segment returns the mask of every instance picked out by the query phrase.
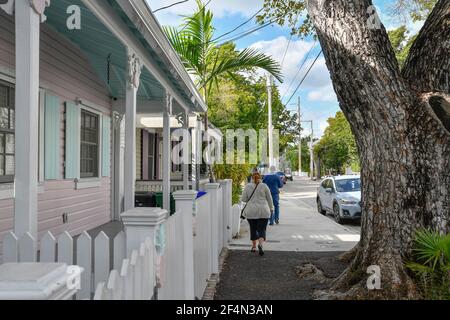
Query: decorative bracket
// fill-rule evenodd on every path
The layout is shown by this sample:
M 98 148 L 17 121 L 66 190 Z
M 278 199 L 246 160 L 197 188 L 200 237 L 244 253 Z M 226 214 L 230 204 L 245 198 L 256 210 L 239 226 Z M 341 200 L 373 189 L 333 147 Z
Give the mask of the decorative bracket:
M 128 85 L 132 88 L 139 89 L 141 71 L 142 69 L 142 65 L 140 59 L 135 52 L 134 52 L 130 49 L 128 49 Z
M 166 93 L 166 98 L 165 111 L 169 113 L 170 114 L 172 114 L 173 100 L 173 98 L 167 90 Z
M 8 0 L 6 3 L 2 4 L 0 4 L 0 9 L 4 10 L 7 14 L 12 15 L 14 14 L 14 8 L 15 0 Z
M 124 117 L 124 114 L 122 114 L 118 112 L 113 112 L 113 125 L 115 129 L 117 129 L 119 128 Z
M 44 14 L 45 9 L 50 6 L 50 0 L 28 0 L 30 1 L 30 5 L 37 14 L 40 15 L 40 19 L 41 23 L 45 22 L 47 18 Z M 15 6 L 15 0 L 9 0 L 5 3 L 0 5 L 0 9 L 4 10 L 7 14 L 12 15 L 14 14 Z
M 175 118 L 179 124 L 183 126 L 186 125 L 185 113 L 181 112 L 182 113 L 177 113 L 175 116 Z

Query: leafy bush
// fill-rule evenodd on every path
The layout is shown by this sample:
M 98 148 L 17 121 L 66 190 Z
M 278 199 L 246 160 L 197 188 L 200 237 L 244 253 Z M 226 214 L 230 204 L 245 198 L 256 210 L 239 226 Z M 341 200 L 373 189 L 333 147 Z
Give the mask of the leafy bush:
M 416 274 L 419 280 L 425 299 L 440 300 L 450 300 L 450 234 L 444 235 L 426 230 L 416 232 L 415 241 L 413 251 L 413 255 L 414 261 L 406 264 L 407 267 Z
M 242 185 L 246 180 L 250 173 L 251 169 L 251 165 L 247 164 L 235 164 L 231 165 L 227 164 L 214 164 L 214 171 L 217 179 L 232 179 L 232 194 L 233 204 L 239 203 L 242 190 Z

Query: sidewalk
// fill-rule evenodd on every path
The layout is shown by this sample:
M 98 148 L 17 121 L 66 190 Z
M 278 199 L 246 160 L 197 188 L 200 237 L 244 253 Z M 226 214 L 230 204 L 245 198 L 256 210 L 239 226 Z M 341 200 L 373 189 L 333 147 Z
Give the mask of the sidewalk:
M 359 233 L 350 227 L 339 225 L 333 220 L 318 213 L 315 208 L 316 189 L 318 184 L 310 181 L 294 181 L 286 185 L 280 198 L 280 225 L 268 226 L 267 241 L 265 248 L 266 254 L 262 257 L 250 251 L 250 245 L 248 225 L 247 221 L 242 221 L 240 239 L 234 239 L 229 246 L 229 254 L 225 262 L 215 294 L 215 300 L 305 300 L 314 299 L 314 290 L 326 290 L 330 285 L 332 280 L 345 270 L 347 264 L 338 260 L 338 255 L 353 248 L 359 240 Z M 306 277 L 300 275 L 303 267 L 312 265 L 322 271 L 324 278 Z
M 310 192 L 290 192 L 289 185 L 280 198 L 280 225 L 268 226 L 267 233 L 267 242 L 265 245 L 265 250 L 272 251 L 290 251 L 309 252 L 324 251 L 328 252 L 333 251 L 347 251 L 353 248 L 359 240 L 359 234 L 353 230 L 345 226 L 340 225 L 328 218 L 319 214 L 315 209 L 302 200 L 302 197 L 310 197 L 315 195 Z M 249 231 L 247 221 L 242 221 L 240 238 L 234 240 L 228 247 L 232 250 L 245 250 L 250 249 Z

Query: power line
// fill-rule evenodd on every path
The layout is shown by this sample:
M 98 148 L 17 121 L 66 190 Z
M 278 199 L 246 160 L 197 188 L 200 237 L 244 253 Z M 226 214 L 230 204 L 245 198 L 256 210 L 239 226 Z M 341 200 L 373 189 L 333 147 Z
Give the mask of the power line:
M 288 88 L 281 98 L 282 101 L 288 93 L 292 86 L 295 81 L 300 73 L 303 67 L 313 50 L 316 46 L 317 40 L 315 40 L 313 45 L 303 60 L 295 76 L 292 80 Z
M 283 67 L 286 55 L 288 51 L 293 35 L 293 34 L 291 31 L 288 43 L 282 59 L 281 66 L 282 67 Z M 298 18 L 300 14 L 301 13 L 299 13 L 296 18 L 295 20 L 298 20 Z
M 233 37 L 226 40 L 218 46 L 221 46 L 225 44 L 225 43 L 232 42 L 239 40 L 246 36 L 251 34 L 272 24 L 277 20 L 273 20 L 257 27 L 243 32 L 237 35 L 233 38 Z
M 285 60 L 285 58 L 287 53 L 291 42 L 293 36 L 292 33 L 291 33 L 287 46 L 282 59 L 281 66 L 282 68 Z
M 286 104 L 286 105 L 289 104 L 289 103 L 297 92 L 300 87 L 305 80 L 311 70 L 315 64 L 322 53 L 322 49 L 317 56 L 308 70 L 303 78 Z
M 192 16 L 192 19 L 196 17 L 207 7 L 212 0 L 208 0 L 208 2 L 204 5 L 203 6 L 196 14 Z M 177 32 L 180 33 L 188 26 L 188 25 L 189 24 L 185 24 L 180 31 Z
M 227 32 L 219 36 L 212 40 L 212 42 L 216 41 L 222 38 L 227 35 L 232 33 L 248 23 L 254 19 L 252 18 L 255 18 L 257 14 L 258 14 L 265 8 L 262 8 L 259 10 L 247 20 L 236 27 L 230 31 Z
M 167 6 L 162 7 L 157 9 L 153 11 L 153 13 L 157 13 L 156 12 L 170 8 L 179 4 L 180 4 L 190 1 L 188 0 L 182 0 L 184 1 L 180 1 Z

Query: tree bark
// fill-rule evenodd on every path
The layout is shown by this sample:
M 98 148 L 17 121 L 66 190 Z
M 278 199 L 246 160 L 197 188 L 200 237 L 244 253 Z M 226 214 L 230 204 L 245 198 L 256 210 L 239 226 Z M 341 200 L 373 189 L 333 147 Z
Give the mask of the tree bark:
M 432 35 L 433 47 L 427 37 L 429 32 L 443 28 L 450 0 L 439 1 L 414 46 L 403 75 L 400 70 L 386 31 L 383 25 L 373 29 L 370 24 L 373 20 L 370 0 L 308 0 L 308 12 L 313 21 L 341 108 L 349 121 L 357 142 L 361 160 L 362 198 L 362 221 L 361 240 L 354 252 L 354 259 L 350 266 L 337 280 L 332 289 L 339 298 L 406 298 L 417 297 L 419 293 L 404 267 L 404 261 L 410 259 L 415 230 L 426 227 L 442 232 L 449 232 L 450 188 L 450 135 L 444 124 L 445 120 L 439 119 L 429 102 L 430 95 L 424 95 L 423 88 L 440 98 L 441 109 L 446 109 L 448 86 L 442 85 L 442 80 L 449 71 L 436 70 L 434 62 L 419 57 L 424 51 L 433 54 L 437 42 L 448 42 L 447 30 Z M 368 266 L 377 265 L 381 270 L 381 290 L 369 290 L 366 285 Z M 439 49 L 435 59 L 440 59 L 436 67 L 448 66 L 450 56 Z M 420 82 L 415 78 L 426 74 Z

